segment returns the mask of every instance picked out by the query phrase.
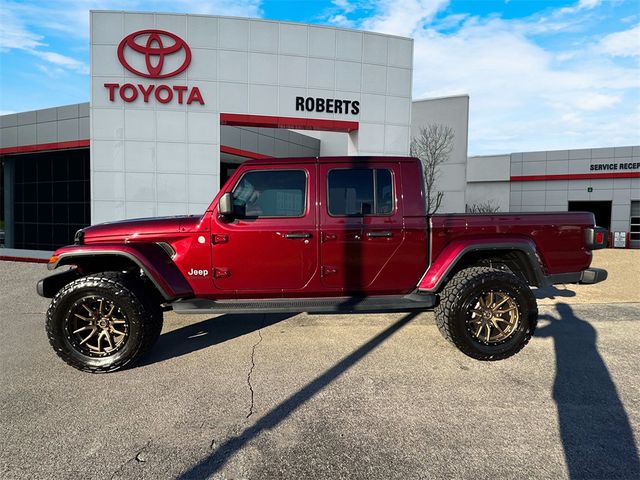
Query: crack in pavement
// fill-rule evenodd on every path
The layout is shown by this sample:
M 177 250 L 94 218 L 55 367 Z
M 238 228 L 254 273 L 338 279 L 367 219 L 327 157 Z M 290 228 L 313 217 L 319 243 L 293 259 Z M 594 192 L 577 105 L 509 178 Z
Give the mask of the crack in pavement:
M 249 412 L 245 418 L 249 418 L 254 412 L 254 390 L 251 381 L 251 376 L 255 366 L 255 355 L 256 347 L 261 343 L 263 338 L 259 329 L 257 332 L 259 336 L 258 342 L 253 345 L 251 355 L 251 365 L 247 377 L 247 382 L 250 392 L 250 398 L 251 396 Z
M 140 455 L 149 447 L 151 443 L 151 439 L 130 458 L 121 464 L 115 472 L 111 475 L 110 480 L 113 480 L 117 475 L 121 473 L 125 467 L 133 462 L 140 463 L 145 463 L 146 459 Z

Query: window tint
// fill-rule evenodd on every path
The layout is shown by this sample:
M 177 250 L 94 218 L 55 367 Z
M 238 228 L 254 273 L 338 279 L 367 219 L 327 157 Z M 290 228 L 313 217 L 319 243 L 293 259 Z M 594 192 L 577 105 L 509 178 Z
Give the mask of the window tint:
M 329 171 L 328 178 L 328 210 L 331 215 L 340 216 L 359 216 L 375 214 L 390 214 L 393 209 L 393 197 L 392 176 L 390 170 L 386 169 L 337 169 Z
M 251 171 L 244 174 L 233 190 L 235 216 L 239 218 L 286 217 L 298 217 L 304 214 L 306 194 L 306 176 L 303 170 L 273 170 L 271 171 Z

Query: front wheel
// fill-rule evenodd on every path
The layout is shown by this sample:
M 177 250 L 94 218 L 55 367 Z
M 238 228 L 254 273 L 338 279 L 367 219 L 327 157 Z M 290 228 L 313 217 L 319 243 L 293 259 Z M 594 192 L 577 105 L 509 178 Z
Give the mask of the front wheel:
M 56 352 L 66 363 L 80 370 L 96 373 L 116 371 L 133 363 L 151 347 L 158 337 L 162 328 L 162 310 L 148 300 L 145 290 L 137 280 L 119 272 L 104 272 L 83 277 L 72 282 L 55 295 L 47 312 L 46 324 L 49 341 Z
M 436 322 L 442 335 L 466 355 L 479 360 L 498 360 L 507 358 L 519 352 L 529 341 L 535 330 L 538 314 L 536 301 L 529 287 L 523 280 L 512 273 L 487 267 L 472 267 L 460 271 L 451 279 L 440 294 L 440 302 L 435 311 Z

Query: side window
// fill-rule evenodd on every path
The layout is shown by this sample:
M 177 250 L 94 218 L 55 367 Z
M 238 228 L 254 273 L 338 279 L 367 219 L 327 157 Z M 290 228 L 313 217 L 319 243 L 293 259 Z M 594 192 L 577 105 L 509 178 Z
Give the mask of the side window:
M 390 169 L 362 169 L 339 169 L 331 170 L 328 174 L 328 210 L 330 215 L 339 216 L 387 215 L 393 212 L 393 179 Z
M 376 214 L 391 214 L 393 210 L 393 189 L 392 185 L 393 183 L 391 171 L 387 169 L 375 169 L 376 201 Z
M 306 200 L 307 177 L 303 170 L 267 170 L 263 171 L 250 171 L 243 175 L 233 190 L 234 208 L 236 218 L 287 217 L 299 217 L 304 215 Z

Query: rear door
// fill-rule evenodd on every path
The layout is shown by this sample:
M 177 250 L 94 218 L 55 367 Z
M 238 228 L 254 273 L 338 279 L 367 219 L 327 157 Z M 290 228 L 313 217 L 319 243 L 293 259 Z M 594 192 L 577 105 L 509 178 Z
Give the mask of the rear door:
M 328 288 L 342 289 L 346 293 L 360 293 L 365 294 L 394 292 L 397 288 L 394 279 L 385 273 L 389 268 L 393 269 L 394 256 L 402 244 L 404 235 L 400 189 L 397 162 L 377 162 L 373 164 L 355 163 L 351 165 L 339 164 L 320 164 L 321 190 L 320 194 L 323 201 L 320 212 L 322 238 L 320 251 L 322 284 Z
M 267 292 L 302 289 L 312 278 L 317 268 L 317 254 L 318 242 L 315 199 L 316 195 L 316 163 L 300 163 L 266 169 L 246 170 L 229 190 L 233 192 L 235 213 L 231 222 L 215 217 L 212 224 L 213 243 L 213 280 L 216 287 L 223 290 L 234 290 L 238 292 Z

